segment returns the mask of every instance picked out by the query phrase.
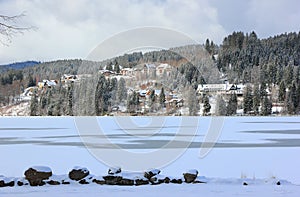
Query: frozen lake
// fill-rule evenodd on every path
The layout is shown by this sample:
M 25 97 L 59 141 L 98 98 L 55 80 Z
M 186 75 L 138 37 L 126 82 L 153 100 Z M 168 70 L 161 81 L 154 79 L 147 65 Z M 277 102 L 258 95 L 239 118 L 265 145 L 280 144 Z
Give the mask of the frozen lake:
M 0 175 L 20 177 L 29 166 L 36 165 L 45 165 L 51 167 L 55 174 L 66 174 L 72 167 L 77 165 L 87 167 L 92 174 L 101 175 L 105 174 L 109 165 L 115 165 L 131 170 L 137 166 L 142 169 L 146 169 L 150 166 L 162 169 L 163 174 L 171 174 L 178 177 L 187 169 L 195 168 L 199 170 L 200 174 L 208 177 L 237 178 L 243 177 L 254 178 L 267 178 L 274 177 L 288 180 L 296 184 L 300 184 L 300 176 L 298 169 L 300 165 L 300 117 L 226 117 L 221 120 L 214 120 L 210 117 L 189 118 L 183 117 L 101 117 L 97 119 L 98 131 L 92 125 L 95 118 L 90 123 L 86 118 L 62 117 L 24 117 L 20 118 L 4 117 L 0 119 L 0 148 L 1 152 Z M 208 151 L 206 155 L 201 155 L 201 148 L 209 148 L 213 142 L 214 148 Z

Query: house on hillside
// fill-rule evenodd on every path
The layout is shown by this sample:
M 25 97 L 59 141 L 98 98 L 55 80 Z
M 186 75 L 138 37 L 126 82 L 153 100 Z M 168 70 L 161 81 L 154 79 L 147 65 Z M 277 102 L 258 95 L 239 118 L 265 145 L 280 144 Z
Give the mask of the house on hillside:
M 156 66 L 155 64 L 145 63 L 147 64 L 143 64 L 137 65 L 134 69 L 134 71 L 144 73 L 142 74 L 147 74 L 145 73 L 149 74 L 156 71 Z
M 65 74 L 61 77 L 61 80 L 64 82 L 73 82 L 77 80 L 78 80 L 78 76 L 77 75 Z
M 108 77 L 117 75 L 117 73 L 113 71 L 109 70 L 107 70 L 103 69 L 105 70 L 101 70 L 98 72 L 102 74 L 106 77 Z
M 172 69 L 172 66 L 168 64 L 160 64 L 160 65 L 156 67 L 156 75 L 158 76 L 162 76 L 165 72 L 168 76 L 169 75 Z
M 120 75 L 127 76 L 133 76 L 134 74 L 134 70 L 131 68 L 124 68 L 122 69 L 121 69 L 120 73 L 122 74 Z
M 56 86 L 58 82 L 55 80 L 43 80 L 42 82 L 38 82 L 38 88 L 41 89 L 45 87 L 52 88 L 50 87 Z
M 201 94 L 202 93 L 207 93 L 209 92 L 214 93 L 229 94 L 234 93 L 238 95 L 238 96 L 242 96 L 243 95 L 243 91 L 245 87 L 245 85 L 241 84 L 230 84 L 227 82 L 223 84 L 199 84 L 197 90 L 197 92 Z

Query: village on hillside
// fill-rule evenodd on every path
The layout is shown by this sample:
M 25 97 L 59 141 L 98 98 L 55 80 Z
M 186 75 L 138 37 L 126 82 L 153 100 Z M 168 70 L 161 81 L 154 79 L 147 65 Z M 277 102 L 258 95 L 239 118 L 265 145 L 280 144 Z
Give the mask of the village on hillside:
M 237 84 L 231 83 L 223 76 L 219 84 L 199 84 L 194 94 L 189 95 L 189 92 L 180 92 L 170 89 L 168 85 L 162 83 L 163 79 L 171 73 L 174 68 L 170 65 L 165 63 L 144 63 L 132 68 L 124 68 L 120 65 L 108 65 L 99 70 L 99 75 L 103 75 L 107 79 L 117 79 L 119 82 L 121 78 L 125 80 L 126 84 L 126 92 L 127 98 L 134 94 L 138 96 L 138 102 L 137 106 L 133 108 L 128 105 L 128 98 L 126 102 L 116 103 L 109 107 L 109 112 L 105 115 L 172 115 L 176 116 L 187 115 L 228 115 L 223 111 L 230 107 L 232 94 L 236 96 L 236 103 L 233 107 L 233 111 L 229 115 L 257 115 L 253 109 L 249 110 L 245 114 L 244 103 L 244 97 L 246 86 L 254 90 L 254 85 L 241 83 Z M 26 88 L 23 93 L 14 98 L 18 104 L 13 107 L 12 106 L 2 107 L 1 115 L 28 115 L 32 98 L 36 93 L 39 98 L 49 89 L 59 86 L 63 87 L 67 89 L 71 83 L 80 84 L 83 79 L 91 77 L 91 75 L 85 74 L 78 75 L 68 74 L 63 74 L 60 79 L 45 79 L 37 82 L 35 86 L 31 86 Z M 271 114 L 278 114 L 284 109 L 284 103 L 277 102 L 273 102 L 271 108 Z M 267 87 L 266 92 L 269 97 L 271 96 L 271 91 Z M 190 109 L 192 104 L 195 112 L 192 114 Z M 261 106 L 257 109 L 259 115 L 262 109 Z M 196 102 L 197 107 L 190 102 Z

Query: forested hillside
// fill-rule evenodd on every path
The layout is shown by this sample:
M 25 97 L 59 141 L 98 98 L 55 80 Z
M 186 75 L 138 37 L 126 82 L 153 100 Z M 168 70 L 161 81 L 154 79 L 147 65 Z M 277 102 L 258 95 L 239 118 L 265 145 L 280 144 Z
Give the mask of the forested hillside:
M 238 109 L 243 109 L 243 114 L 264 115 L 271 115 L 273 106 L 281 106 L 280 114 L 298 114 L 300 110 L 300 33 L 287 33 L 265 39 L 259 39 L 255 32 L 248 33 L 234 32 L 223 39 L 223 43 L 219 46 L 209 39 L 202 45 L 192 45 L 145 53 L 137 52 L 117 57 L 100 62 L 96 62 L 84 60 L 60 60 L 42 63 L 20 69 L 9 68 L 0 72 L 0 106 L 8 106 L 22 102 L 20 95 L 30 91 L 28 87 L 37 87 L 30 90 L 32 93 L 30 99 L 31 106 L 30 115 L 102 115 L 109 114 L 116 107 L 125 106 L 128 112 L 134 113 L 147 108 L 147 112 L 152 113 L 159 111 L 163 112 L 167 106 L 163 102 L 176 100 L 189 109 L 189 115 L 199 115 L 200 104 L 203 104 L 203 114 L 210 114 L 210 100 L 216 101 L 216 115 L 235 115 Z M 244 84 L 242 96 L 238 98 L 234 93 L 221 94 L 208 92 L 199 94 L 199 84 L 221 84 L 228 80 L 231 84 Z M 63 80 L 64 75 L 78 77 L 69 83 Z M 141 101 L 145 95 L 139 91 L 144 90 L 147 86 L 147 100 Z M 177 108 L 168 103 L 171 112 L 176 113 Z M 56 83 L 50 88 L 43 88 L 46 83 Z M 161 90 L 165 94 L 159 96 Z M 171 99 L 170 95 L 175 95 Z M 175 106 L 180 106 L 177 102 Z
M 286 81 L 286 85 L 291 85 L 293 76 L 289 76 L 293 72 L 290 70 L 296 70 L 298 68 L 300 61 L 300 33 L 287 33 L 265 39 L 259 39 L 254 31 L 249 34 L 245 34 L 242 32 L 235 32 L 225 38 L 220 48 L 217 62 L 218 68 L 229 76 L 229 80 L 240 81 L 247 83 L 255 83 L 260 82 L 278 84 L 282 81 Z

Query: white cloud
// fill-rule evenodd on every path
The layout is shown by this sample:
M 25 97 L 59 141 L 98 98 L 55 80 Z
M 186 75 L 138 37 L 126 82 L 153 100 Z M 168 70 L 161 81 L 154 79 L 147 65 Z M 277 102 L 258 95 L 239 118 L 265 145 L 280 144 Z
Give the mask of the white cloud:
M 20 13 L 26 10 L 27 16 L 22 20 L 22 24 L 36 26 L 39 30 L 27 32 L 23 35 L 14 38 L 13 41 L 9 47 L 0 46 L 0 63 L 28 60 L 30 59 L 43 61 L 62 58 L 85 58 L 91 50 L 104 40 L 117 33 L 142 26 L 150 26 L 165 27 L 171 29 L 180 31 L 188 35 L 192 38 L 202 43 L 208 38 L 212 38 L 215 42 L 220 43 L 225 35 L 235 30 L 241 30 L 246 31 L 256 28 L 264 34 L 277 32 L 283 29 L 289 31 L 299 24 L 296 19 L 300 18 L 299 13 L 293 6 L 285 7 L 282 11 L 282 2 L 287 2 L 280 0 L 278 5 L 272 2 L 271 8 L 271 12 L 267 13 L 270 9 L 268 4 L 259 0 L 253 0 L 249 3 L 244 3 L 229 4 L 237 0 L 230 0 L 228 5 L 222 1 L 198 0 L 156 0 L 152 1 L 142 0 L 115 0 L 111 1 L 75 0 L 22 0 L 0 1 L 0 13 L 11 15 Z M 278 15 L 277 20 L 272 20 L 274 14 Z M 271 24 L 273 29 L 268 29 Z M 291 9 L 295 11 L 290 14 Z M 279 16 L 285 18 L 280 20 Z

